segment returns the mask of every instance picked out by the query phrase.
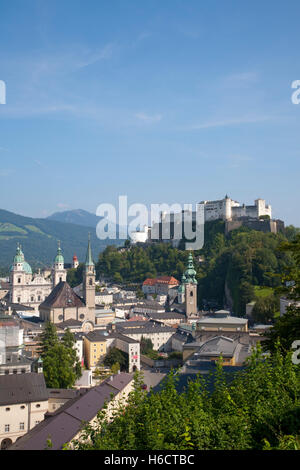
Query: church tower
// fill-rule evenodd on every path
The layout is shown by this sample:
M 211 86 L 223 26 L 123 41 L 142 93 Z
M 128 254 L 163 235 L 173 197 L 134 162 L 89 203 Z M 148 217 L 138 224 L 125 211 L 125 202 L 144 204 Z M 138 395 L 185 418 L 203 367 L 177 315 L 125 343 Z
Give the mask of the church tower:
M 79 262 L 76 254 L 74 254 L 72 262 L 72 268 L 77 269 L 78 265 L 79 267 Z
M 188 266 L 184 274 L 186 279 L 185 280 L 185 306 L 186 316 L 188 320 L 192 315 L 196 315 L 198 311 L 197 306 L 197 287 L 196 272 L 194 268 L 193 261 L 193 256 L 191 251 L 188 258 Z
M 95 307 L 95 267 L 94 263 L 92 259 L 92 255 L 90 239 L 90 235 L 89 235 L 87 252 L 85 265 L 84 269 L 83 284 L 83 295 L 85 303 L 87 308 L 94 311 Z
M 52 272 L 52 276 L 53 288 L 61 281 L 65 282 L 66 280 L 66 271 L 64 267 L 64 258 L 62 254 L 61 246 L 60 245 L 60 241 L 58 241 L 58 245 L 57 254 L 54 261 L 54 264 Z
M 16 254 L 14 257 L 13 263 L 10 269 L 10 281 L 11 285 L 10 296 L 10 301 L 14 303 L 21 303 L 21 295 L 18 288 L 20 288 L 26 284 L 26 276 L 23 267 L 24 261 L 24 255 L 21 249 L 21 247 L 18 242 L 17 247 Z

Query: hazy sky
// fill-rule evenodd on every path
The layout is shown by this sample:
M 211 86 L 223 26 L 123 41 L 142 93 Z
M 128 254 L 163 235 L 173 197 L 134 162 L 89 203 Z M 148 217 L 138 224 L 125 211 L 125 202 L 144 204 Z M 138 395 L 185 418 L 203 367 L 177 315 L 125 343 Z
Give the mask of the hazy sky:
M 130 203 L 195 203 L 204 199 L 220 199 L 227 193 L 234 199 L 249 204 L 256 198 L 262 197 L 273 206 L 273 216 L 299 226 L 300 106 L 291 103 L 291 83 L 300 78 L 299 1 L 159 0 L 59 0 L 0 0 L 0 80 L 5 81 L 7 89 L 6 105 L 0 104 L 0 207 L 25 215 L 43 217 L 57 210 L 80 208 L 94 211 L 101 202 L 115 203 L 118 195 L 127 195 Z

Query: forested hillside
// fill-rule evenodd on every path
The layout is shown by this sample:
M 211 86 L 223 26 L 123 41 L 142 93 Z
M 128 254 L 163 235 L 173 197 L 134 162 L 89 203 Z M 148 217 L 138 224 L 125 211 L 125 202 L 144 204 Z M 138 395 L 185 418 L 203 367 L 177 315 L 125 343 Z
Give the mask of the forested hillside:
M 271 303 L 272 289 L 280 285 L 280 275 L 286 267 L 293 263 L 292 258 L 289 253 L 278 250 L 281 243 L 294 237 L 298 230 L 289 226 L 283 234 L 264 233 L 244 228 L 232 231 L 226 238 L 224 231 L 224 225 L 222 220 L 205 224 L 205 243 L 202 250 L 194 252 L 195 266 L 197 273 L 199 306 L 212 306 L 217 308 L 230 303 L 235 314 L 242 316 L 245 312 L 245 304 L 250 301 L 256 300 L 258 291 L 254 286 L 263 286 L 271 288 L 269 298 Z M 124 250 L 119 250 L 115 247 L 107 247 L 100 255 L 96 267 L 98 275 L 110 276 L 115 282 L 142 282 L 147 277 L 154 277 L 158 275 L 171 275 L 180 280 L 186 264 L 187 252 L 162 243 L 150 245 L 145 247 L 131 246 Z

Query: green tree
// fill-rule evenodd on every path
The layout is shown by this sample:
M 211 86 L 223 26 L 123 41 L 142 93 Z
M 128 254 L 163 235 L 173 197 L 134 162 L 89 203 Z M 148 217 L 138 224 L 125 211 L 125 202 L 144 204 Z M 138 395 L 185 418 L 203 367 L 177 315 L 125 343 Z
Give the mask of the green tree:
M 76 374 L 73 365 L 70 361 L 70 355 L 68 349 L 61 343 L 55 345 L 51 348 L 43 359 L 43 367 L 45 379 L 48 388 L 69 388 L 73 386 L 75 382 L 76 378 Z
M 117 374 L 118 372 L 119 370 L 120 372 L 120 364 L 117 362 L 115 363 L 111 366 L 111 370 L 112 374 Z
M 184 390 L 178 391 L 178 374 L 174 370 L 165 378 L 161 390 L 147 394 L 140 388 L 144 380 L 140 374 L 135 377 L 134 391 L 129 395 L 128 404 L 114 409 L 112 423 L 103 412 L 98 417 L 96 428 L 87 427 L 80 442 L 75 443 L 76 449 L 121 450 L 234 450 L 295 448 L 299 442 L 300 416 L 299 408 L 300 388 L 300 369 L 291 362 L 291 354 L 283 355 L 277 349 L 272 356 L 265 357 L 259 347 L 253 353 L 244 370 L 231 375 L 225 373 L 220 359 L 213 374 L 209 378 L 198 375 L 195 380 L 190 380 Z
M 252 317 L 255 322 L 259 323 L 263 323 L 265 324 L 274 321 L 274 317 L 279 308 L 279 302 L 277 297 L 273 294 L 266 297 L 259 297 L 256 301 L 252 311 Z
M 75 337 L 73 333 L 71 333 L 69 329 L 67 329 L 64 334 L 63 339 L 62 337 L 62 342 L 68 352 L 69 356 L 70 364 L 73 364 L 73 368 L 75 373 L 76 379 L 80 378 L 82 374 L 82 370 L 80 362 L 78 361 L 77 352 L 75 348 Z
M 54 347 L 54 346 L 58 344 L 58 340 L 57 333 L 55 325 L 51 322 L 46 322 L 45 326 L 40 338 L 41 338 L 40 345 L 40 351 L 42 358 L 44 358 L 50 349 Z
M 128 355 L 122 351 L 114 347 L 110 348 L 103 361 L 104 365 L 111 368 L 117 362 L 120 366 L 121 370 L 128 370 Z
M 295 340 L 299 339 L 300 325 L 300 307 L 296 306 L 300 299 L 300 234 L 297 234 L 295 238 L 290 242 L 283 243 L 280 248 L 283 252 L 287 252 L 292 255 L 294 262 L 292 266 L 286 268 L 284 273 L 282 276 L 282 285 L 276 290 L 279 294 L 284 295 L 293 302 L 287 309 L 286 313 L 277 319 L 274 326 L 266 334 L 266 341 L 263 342 L 263 348 L 270 351 L 274 351 L 279 340 L 282 349 L 287 352 Z
M 141 354 L 146 354 L 151 351 L 153 350 L 153 344 L 150 338 L 145 338 L 142 336 L 140 343 L 140 348 Z
M 41 337 L 40 349 L 43 360 L 43 370 L 47 387 L 52 388 L 68 388 L 73 386 L 77 378 L 81 377 L 81 367 L 77 359 L 76 351 L 74 348 L 74 337 L 68 329 L 60 342 L 58 338 L 55 325 L 51 322 L 47 322 Z

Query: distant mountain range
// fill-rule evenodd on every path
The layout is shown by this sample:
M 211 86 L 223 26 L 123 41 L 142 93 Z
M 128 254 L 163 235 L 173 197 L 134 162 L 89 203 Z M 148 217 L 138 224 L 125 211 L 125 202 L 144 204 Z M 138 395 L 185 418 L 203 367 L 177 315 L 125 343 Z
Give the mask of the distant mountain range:
M 90 227 L 96 227 L 97 224 L 102 218 L 95 215 L 87 211 L 80 209 L 74 209 L 76 210 L 71 210 L 60 212 L 54 212 L 51 216 L 47 217 L 47 220 L 52 220 L 60 222 L 69 223 Z
M 80 262 L 84 261 L 86 253 L 88 234 L 90 232 L 94 260 L 97 260 L 99 252 L 103 250 L 108 244 L 116 244 L 120 245 L 124 242 L 117 240 L 99 240 L 96 235 L 95 227 L 99 218 L 85 211 L 66 211 L 70 214 L 63 216 L 69 218 L 68 220 L 62 220 L 58 221 L 55 214 L 49 218 L 42 219 L 26 217 L 4 210 L 0 210 L 0 270 L 7 268 L 11 265 L 16 249 L 17 242 L 21 243 L 25 258 L 33 267 L 39 267 L 50 266 L 53 262 L 57 249 L 57 241 L 61 240 L 61 245 L 66 263 L 70 263 L 75 252 Z M 90 220 L 90 225 L 86 222 Z M 68 222 L 72 219 L 72 223 Z

